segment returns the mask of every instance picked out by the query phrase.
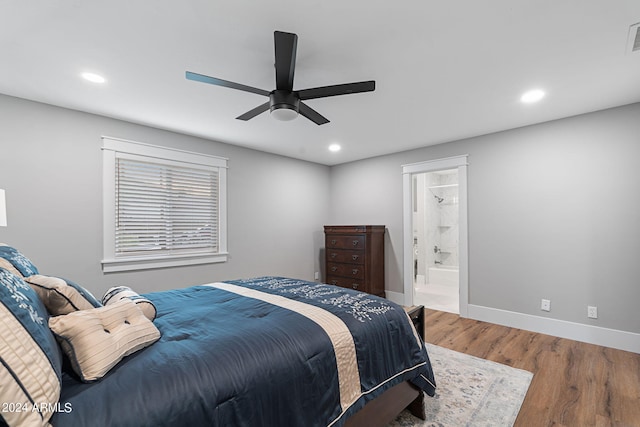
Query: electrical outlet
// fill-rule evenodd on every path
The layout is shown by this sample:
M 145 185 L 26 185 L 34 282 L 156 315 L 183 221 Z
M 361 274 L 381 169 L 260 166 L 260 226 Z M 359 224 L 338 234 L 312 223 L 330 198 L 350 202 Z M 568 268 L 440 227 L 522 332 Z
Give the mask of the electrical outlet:
M 316 271 L 314 274 L 314 278 L 315 280 L 319 280 L 320 278 L 320 273 Z
M 550 311 L 550 307 L 551 301 L 547 299 L 542 299 L 541 302 L 541 310 L 546 311 Z
M 597 307 L 595 306 L 588 306 L 587 308 L 587 312 L 588 318 L 597 319 L 598 317 L 597 311 Z

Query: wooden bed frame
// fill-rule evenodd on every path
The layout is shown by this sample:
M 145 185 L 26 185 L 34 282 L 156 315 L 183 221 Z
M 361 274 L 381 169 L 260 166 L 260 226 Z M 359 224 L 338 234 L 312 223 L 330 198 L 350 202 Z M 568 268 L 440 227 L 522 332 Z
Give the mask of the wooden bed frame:
M 407 409 L 415 416 L 423 420 L 426 419 L 423 402 L 425 393 L 408 382 L 403 382 L 391 388 L 373 400 L 368 403 L 345 422 L 344 427 L 384 427 L 396 418 L 402 410 Z

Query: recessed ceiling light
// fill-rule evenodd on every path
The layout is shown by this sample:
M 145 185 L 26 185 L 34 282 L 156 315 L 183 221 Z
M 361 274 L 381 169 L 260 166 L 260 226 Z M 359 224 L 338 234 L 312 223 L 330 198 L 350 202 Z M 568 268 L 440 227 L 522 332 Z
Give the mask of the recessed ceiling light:
M 86 80 L 95 83 L 105 83 L 106 79 L 102 76 L 97 74 L 88 72 L 85 72 L 80 75 Z
M 545 92 L 539 89 L 534 89 L 536 90 L 531 90 L 523 94 L 520 99 L 522 103 L 533 103 L 539 101 L 545 96 Z
M 339 151 L 341 150 L 341 146 L 338 144 L 331 144 L 328 148 L 330 151 L 335 152 Z

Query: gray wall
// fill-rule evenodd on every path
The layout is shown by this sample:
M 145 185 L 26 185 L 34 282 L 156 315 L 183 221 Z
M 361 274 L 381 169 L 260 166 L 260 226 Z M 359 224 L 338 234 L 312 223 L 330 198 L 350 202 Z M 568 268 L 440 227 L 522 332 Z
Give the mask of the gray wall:
M 181 287 L 221 280 L 273 274 L 313 280 L 314 272 L 320 270 L 318 253 L 324 242 L 322 225 L 327 222 L 328 212 L 330 167 L 319 165 L 89 114 L 0 95 L 0 187 L 6 190 L 8 217 L 8 227 L 0 228 L 0 241 L 14 246 L 30 257 L 43 274 L 60 275 L 76 281 L 100 297 L 108 287 L 118 284 L 128 285 L 141 292 Z M 221 156 L 229 158 L 228 185 L 228 247 L 230 255 L 227 263 L 123 273 L 103 274 L 101 270 L 102 248 L 102 166 L 101 139 L 104 135 Z
M 402 188 L 401 165 L 469 153 L 469 221 L 470 303 L 483 306 L 640 333 L 640 284 L 640 172 L 636 164 L 640 156 L 640 103 L 552 122 L 327 168 L 319 165 L 88 114 L 0 95 L 0 187 L 7 191 L 9 227 L 0 228 L 0 241 L 12 244 L 29 256 L 44 274 L 61 275 L 76 280 L 100 296 L 111 285 L 126 284 L 141 292 L 173 288 L 227 279 L 272 274 L 312 279 L 314 271 L 321 271 L 322 224 L 386 224 L 386 289 L 402 293 Z M 229 259 L 228 263 L 102 275 L 102 194 L 101 135 L 105 135 L 229 157 Z M 598 305 L 599 320 L 586 320 L 586 304 Z M 539 310 L 540 298 L 552 299 L 552 312 L 545 313 Z
M 332 167 L 330 221 L 337 224 L 358 223 L 386 224 L 387 228 L 386 289 L 403 293 L 402 268 L 403 246 L 401 165 L 469 153 L 468 184 L 470 304 L 640 333 L 640 261 L 640 105 L 634 104 L 547 123 Z M 586 319 L 586 305 L 598 305 L 599 320 Z M 547 313 L 540 311 L 540 298 L 552 299 L 552 311 Z

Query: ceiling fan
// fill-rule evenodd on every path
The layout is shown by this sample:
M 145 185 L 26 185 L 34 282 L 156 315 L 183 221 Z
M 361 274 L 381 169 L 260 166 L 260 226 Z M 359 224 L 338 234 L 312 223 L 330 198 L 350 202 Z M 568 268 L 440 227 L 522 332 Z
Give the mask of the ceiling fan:
M 274 31 L 276 89 L 271 92 L 253 87 L 187 71 L 186 78 L 190 80 L 197 81 L 263 95 L 269 97 L 269 101 L 237 117 L 237 119 L 246 121 L 270 109 L 271 115 L 280 120 L 293 120 L 299 113 L 320 126 L 330 121 L 301 101 L 312 99 L 364 92 L 375 91 L 375 81 L 367 81 L 326 86 L 300 90 L 293 90 L 293 85 L 297 44 L 297 34 Z

